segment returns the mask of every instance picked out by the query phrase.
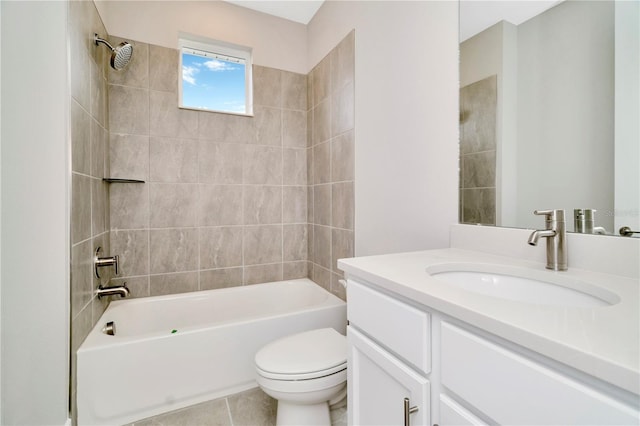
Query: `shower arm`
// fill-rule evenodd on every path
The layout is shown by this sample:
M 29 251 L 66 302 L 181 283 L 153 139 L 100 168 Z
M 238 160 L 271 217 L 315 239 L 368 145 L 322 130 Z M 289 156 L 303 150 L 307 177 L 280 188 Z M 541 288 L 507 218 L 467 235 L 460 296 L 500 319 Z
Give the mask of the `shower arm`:
M 94 33 L 94 42 L 96 46 L 98 46 L 100 42 L 101 43 L 105 44 L 113 53 L 115 50 L 115 49 L 107 40 L 100 38 L 98 34 L 96 33 Z

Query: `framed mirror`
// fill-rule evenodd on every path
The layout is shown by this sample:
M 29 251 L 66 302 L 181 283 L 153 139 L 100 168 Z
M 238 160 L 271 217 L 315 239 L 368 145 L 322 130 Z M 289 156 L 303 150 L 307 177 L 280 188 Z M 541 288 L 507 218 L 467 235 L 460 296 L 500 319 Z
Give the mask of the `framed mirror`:
M 622 227 L 640 232 L 640 3 L 625 1 L 462 1 L 460 5 L 460 203 L 459 222 L 463 223 L 539 229 L 544 224 L 532 212 L 537 209 L 566 209 L 568 231 L 619 235 Z

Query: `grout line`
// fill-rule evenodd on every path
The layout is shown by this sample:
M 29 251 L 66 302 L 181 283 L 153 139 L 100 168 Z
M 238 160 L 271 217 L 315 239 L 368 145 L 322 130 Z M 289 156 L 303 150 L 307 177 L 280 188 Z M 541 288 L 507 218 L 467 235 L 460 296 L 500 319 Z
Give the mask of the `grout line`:
M 231 412 L 230 406 L 228 401 L 228 397 L 224 397 L 227 409 L 229 419 L 230 423 L 231 426 L 234 426 L 233 419 Z

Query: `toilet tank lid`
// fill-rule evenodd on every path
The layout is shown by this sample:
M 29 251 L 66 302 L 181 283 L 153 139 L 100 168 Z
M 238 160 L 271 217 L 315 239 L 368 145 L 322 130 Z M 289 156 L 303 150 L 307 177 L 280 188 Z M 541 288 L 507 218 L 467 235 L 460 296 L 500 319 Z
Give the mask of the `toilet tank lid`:
M 274 341 L 266 345 L 256 353 L 255 360 L 256 366 L 263 371 L 280 374 L 293 374 L 310 373 L 330 369 L 339 365 L 346 363 L 347 353 L 347 346 L 346 337 L 342 335 L 332 328 L 323 328 L 304 332 L 288 336 Z

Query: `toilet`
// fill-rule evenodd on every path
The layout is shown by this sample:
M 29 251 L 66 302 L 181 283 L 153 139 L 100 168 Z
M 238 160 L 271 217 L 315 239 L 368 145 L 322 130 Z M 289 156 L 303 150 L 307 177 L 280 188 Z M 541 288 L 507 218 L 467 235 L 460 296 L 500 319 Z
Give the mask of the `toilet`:
M 332 328 L 323 328 L 299 333 L 276 340 L 266 345 L 256 353 L 255 360 L 258 384 L 264 392 L 278 401 L 277 412 L 277 425 L 330 425 L 329 406 L 343 402 L 346 395 L 347 365 L 347 338 Z

